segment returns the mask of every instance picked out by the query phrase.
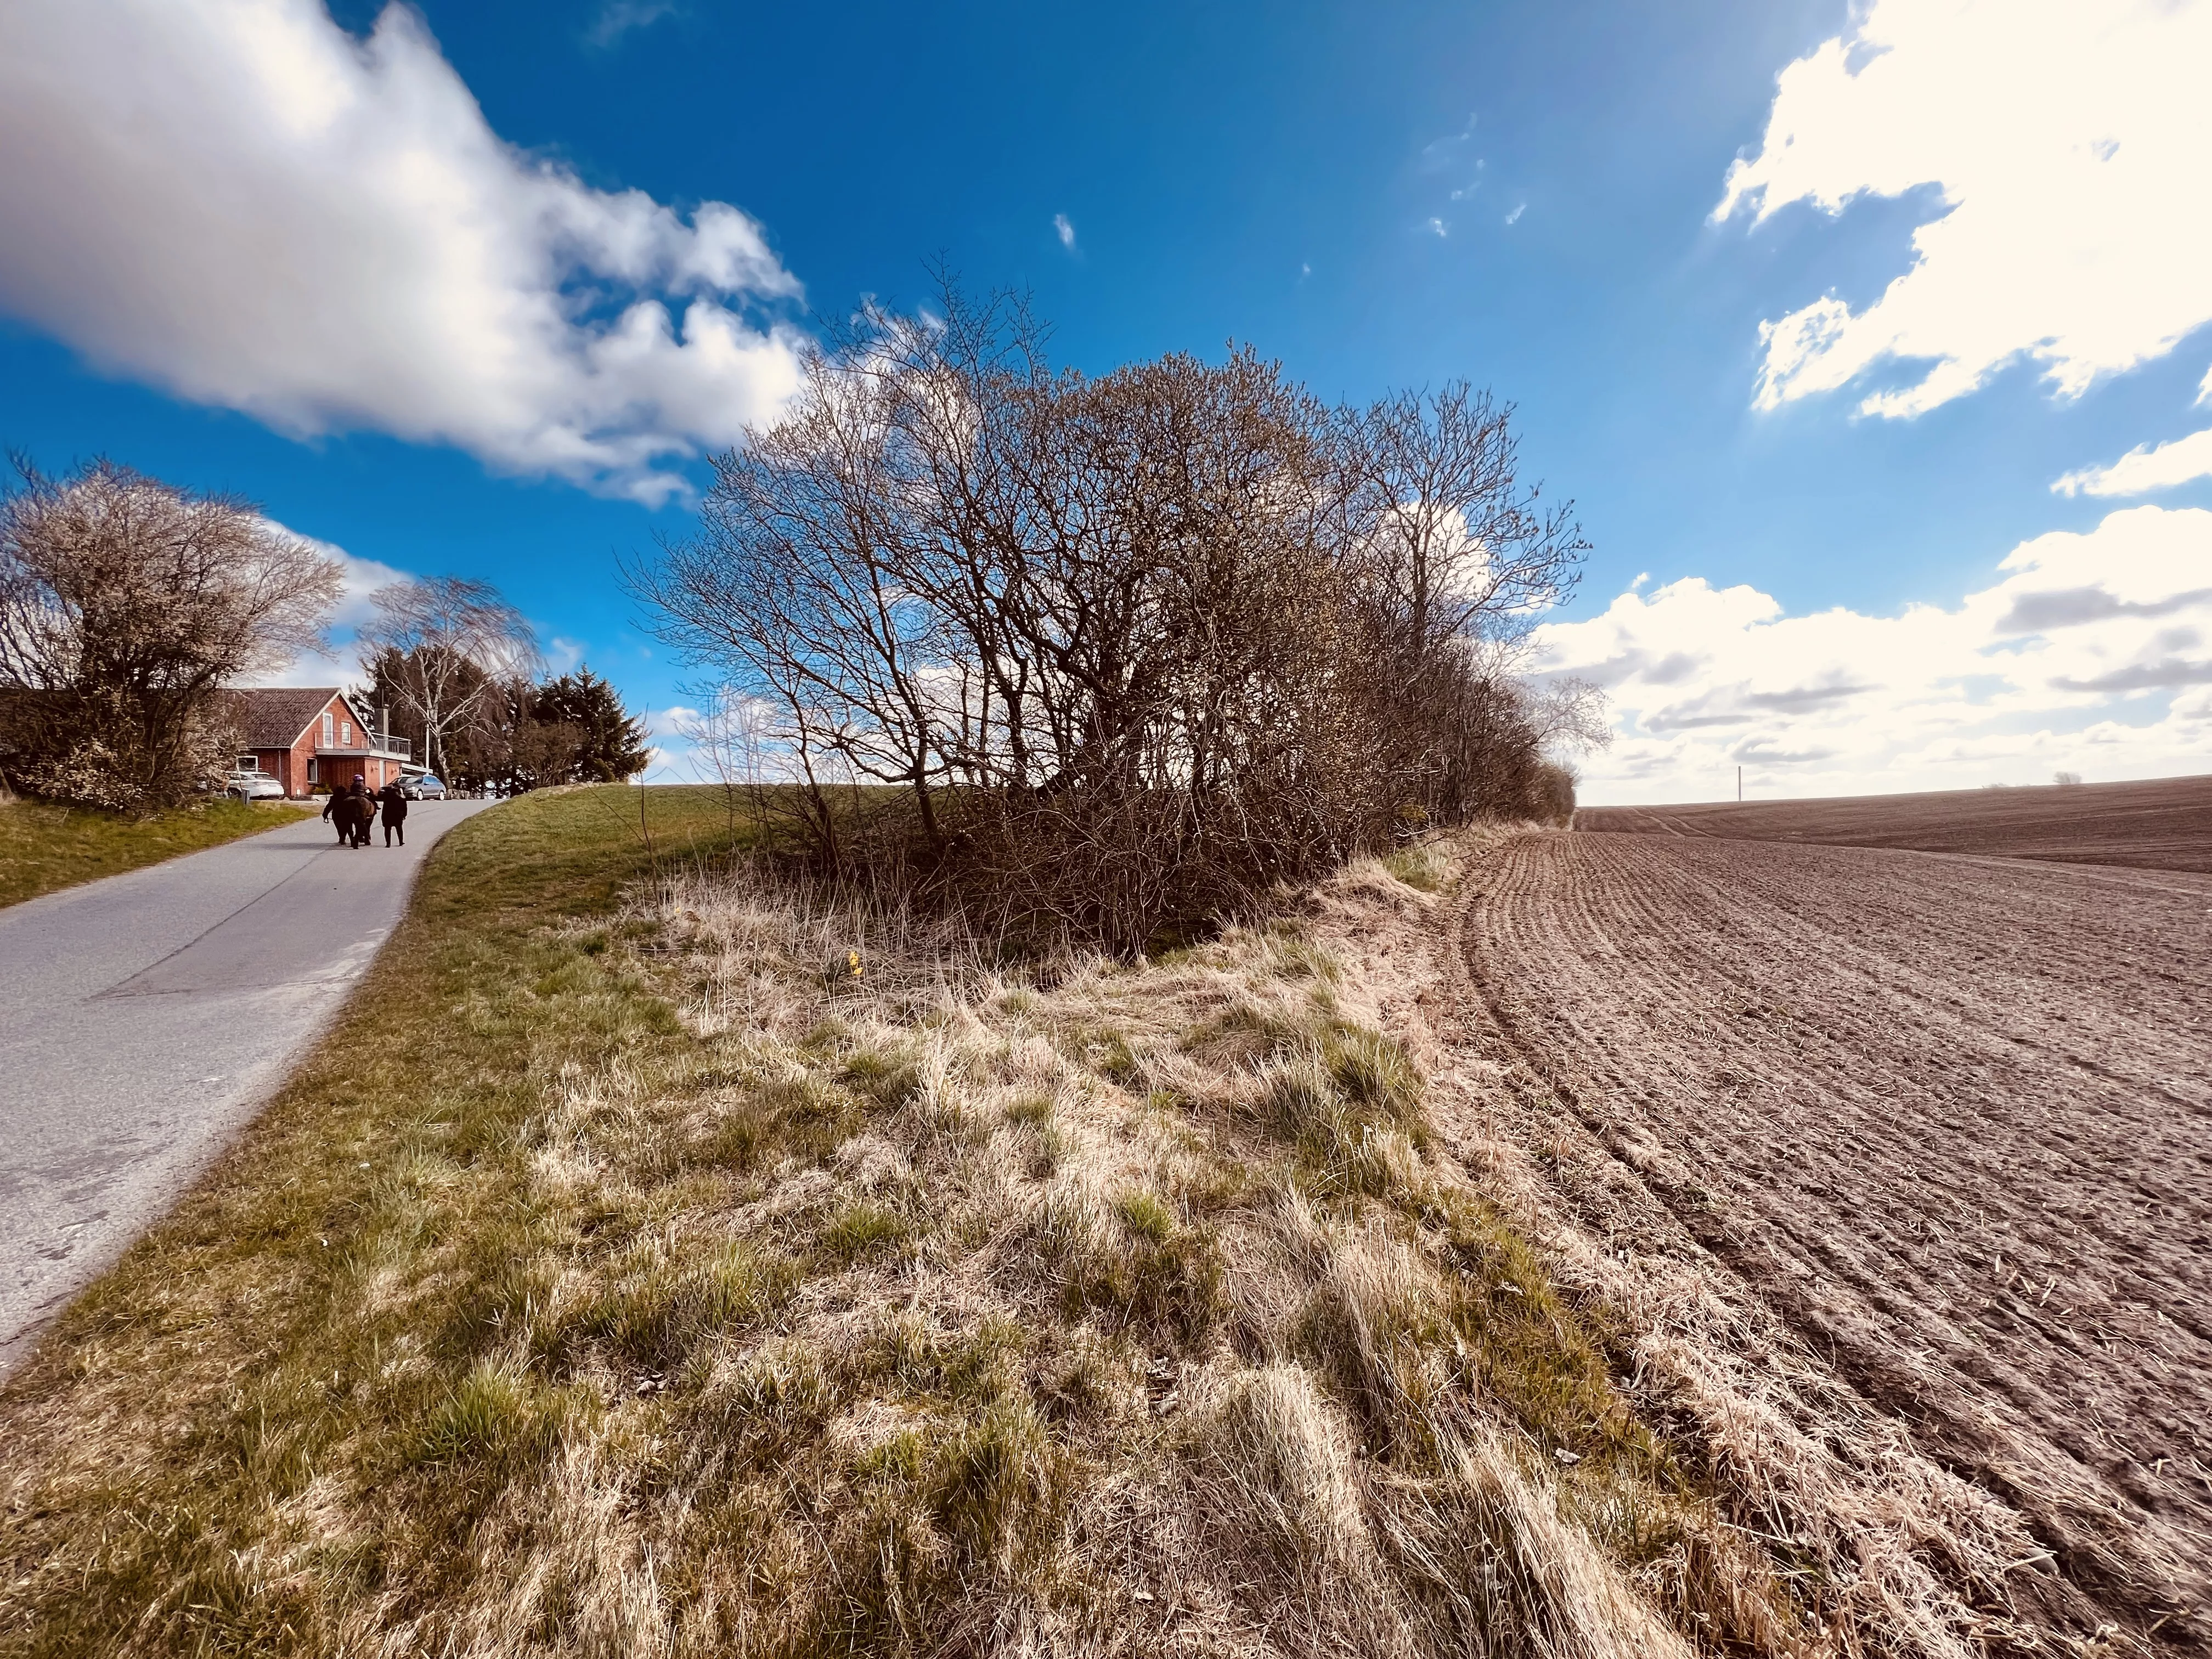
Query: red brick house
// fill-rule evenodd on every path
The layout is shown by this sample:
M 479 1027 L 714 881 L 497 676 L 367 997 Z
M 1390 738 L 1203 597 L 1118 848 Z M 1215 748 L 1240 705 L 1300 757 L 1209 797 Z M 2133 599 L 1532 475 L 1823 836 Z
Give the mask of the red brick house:
M 338 688 L 262 688 L 235 690 L 240 737 L 237 762 L 242 768 L 249 762 L 277 780 L 289 797 L 306 798 L 318 784 L 337 788 L 360 776 L 372 791 L 398 779 L 410 760 L 408 741 L 391 737 L 382 722 L 356 705 Z

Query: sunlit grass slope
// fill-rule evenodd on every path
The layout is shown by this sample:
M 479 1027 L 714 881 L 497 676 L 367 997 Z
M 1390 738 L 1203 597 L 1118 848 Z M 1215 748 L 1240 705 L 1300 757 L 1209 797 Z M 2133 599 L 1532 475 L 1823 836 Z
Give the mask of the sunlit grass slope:
M 9 1653 L 914 1654 L 1003 1652 L 1649 1655 L 1789 1646 L 1792 1601 L 1714 1520 L 1694 1476 L 1615 1388 L 1603 1316 L 1571 1304 L 1432 1136 L 1419 1068 L 1308 928 L 1283 922 L 1135 965 L 1078 957 L 1021 970 L 993 966 L 957 931 L 735 865 L 717 793 L 651 791 L 648 853 L 630 789 L 526 798 L 460 825 L 433 854 L 414 908 L 343 1022 L 233 1158 L 70 1312 L 1 1401 L 0 1650 Z M 1341 901 L 1419 919 L 1428 896 L 1373 864 L 1345 878 Z

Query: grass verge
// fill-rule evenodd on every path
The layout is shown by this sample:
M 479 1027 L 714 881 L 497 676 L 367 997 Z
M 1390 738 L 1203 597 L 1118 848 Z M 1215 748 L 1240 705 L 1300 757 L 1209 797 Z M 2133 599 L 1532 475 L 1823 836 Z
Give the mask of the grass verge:
M 140 817 L 19 798 L 0 805 L 0 907 L 218 845 L 312 815 L 312 809 L 287 803 L 246 803 L 222 797 Z
M 956 932 L 732 866 L 719 794 L 653 791 L 655 862 L 637 836 L 634 791 L 532 796 L 459 826 L 432 855 L 414 908 L 342 1024 L 224 1168 L 70 1310 L 1 1401 L 0 1652 L 877 1653 L 1662 1654 L 1801 1647 L 1790 1592 L 1715 1519 L 1698 1482 L 1617 1388 L 1603 1316 L 1571 1303 L 1428 1132 L 1419 1066 L 1382 1031 L 1324 941 L 1297 925 L 1244 931 L 1146 964 L 1075 959 L 1020 975 L 994 969 Z M 1352 883 L 1417 906 L 1425 896 L 1372 866 Z

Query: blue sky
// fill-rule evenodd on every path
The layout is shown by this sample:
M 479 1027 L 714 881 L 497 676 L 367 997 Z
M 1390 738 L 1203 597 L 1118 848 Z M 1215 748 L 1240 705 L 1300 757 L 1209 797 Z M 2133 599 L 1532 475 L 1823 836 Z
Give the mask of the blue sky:
M 942 254 L 975 286 L 1028 286 L 1065 359 L 1084 368 L 1247 341 L 1333 398 L 1469 377 L 1516 404 L 1528 470 L 1577 503 L 1595 550 L 1579 598 L 1544 635 L 1540 668 L 1606 683 L 1620 726 L 1613 750 L 1582 758 L 1588 799 L 1706 799 L 1747 775 L 1775 795 L 2212 770 L 2212 453 L 2191 447 L 2212 350 L 2207 0 L 1610 4 L 775 9 L 641 0 L 379 6 L 299 0 L 24 0 L 0 33 L 0 440 L 52 468 L 101 451 L 179 483 L 233 489 L 379 572 L 461 573 L 496 581 L 558 642 L 657 713 L 696 700 L 638 627 L 613 578 L 616 556 L 684 532 L 700 456 L 772 412 L 812 315 L 922 297 L 927 259 Z

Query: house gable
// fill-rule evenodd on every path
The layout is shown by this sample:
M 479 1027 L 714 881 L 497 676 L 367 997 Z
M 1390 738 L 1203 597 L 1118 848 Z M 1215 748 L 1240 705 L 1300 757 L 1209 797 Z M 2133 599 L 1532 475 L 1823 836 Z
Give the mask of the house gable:
M 396 754 L 377 738 L 375 726 L 340 688 L 248 688 L 230 692 L 240 754 L 251 750 L 259 769 L 277 778 L 289 796 L 304 796 L 318 785 L 340 785 L 358 776 L 372 788 L 397 779 L 404 769 L 403 750 Z
M 241 689 L 229 693 L 236 702 L 241 749 L 289 749 L 304 738 L 318 735 L 320 714 L 346 705 L 340 688 L 283 688 Z

